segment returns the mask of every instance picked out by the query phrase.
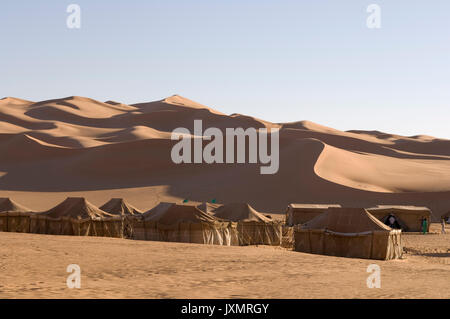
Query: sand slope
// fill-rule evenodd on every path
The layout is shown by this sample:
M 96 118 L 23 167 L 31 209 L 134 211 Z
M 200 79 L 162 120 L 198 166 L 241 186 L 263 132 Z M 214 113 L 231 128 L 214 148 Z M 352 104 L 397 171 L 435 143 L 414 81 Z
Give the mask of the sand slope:
M 220 203 L 247 202 L 258 210 L 273 213 L 282 213 L 288 204 L 294 202 L 323 203 L 335 202 L 347 206 L 371 206 L 379 204 L 398 204 L 427 206 L 433 209 L 435 220 L 450 209 L 450 141 L 421 135 L 407 137 L 375 131 L 341 131 L 307 121 L 284 123 L 274 123 L 239 114 L 228 115 L 177 95 L 159 101 L 129 105 L 111 101 L 103 102 L 76 96 L 38 102 L 9 98 L 0 99 L 0 196 L 12 198 L 35 210 L 46 210 L 68 197 L 85 197 L 98 207 L 113 197 L 124 198 L 144 212 L 160 201 L 178 201 L 187 198 L 195 202 L 209 201 L 214 198 Z M 170 139 L 171 131 L 182 126 L 192 131 L 195 119 L 202 119 L 204 129 L 209 127 L 228 128 L 280 128 L 280 169 L 276 175 L 259 175 L 259 164 L 176 165 L 171 161 L 170 152 L 175 142 Z

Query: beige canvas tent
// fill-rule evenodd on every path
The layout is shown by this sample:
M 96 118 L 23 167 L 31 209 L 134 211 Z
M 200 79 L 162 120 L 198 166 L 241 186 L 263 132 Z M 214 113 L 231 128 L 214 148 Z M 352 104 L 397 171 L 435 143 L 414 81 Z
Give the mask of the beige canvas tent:
M 401 229 L 405 232 L 422 232 L 422 222 L 423 218 L 426 218 L 428 223 L 428 232 L 430 227 L 431 217 L 431 211 L 428 207 L 405 206 L 396 206 L 380 205 L 371 208 L 367 208 L 367 211 L 385 224 L 387 220 L 391 215 L 395 218 Z
M 344 257 L 374 259 L 386 260 L 400 258 L 402 254 L 401 230 L 395 230 L 390 228 L 377 219 L 363 208 L 329 208 L 327 211 L 303 225 L 298 225 L 294 227 L 294 246 L 296 251 L 310 253 Z
M 255 245 L 259 244 L 266 245 L 281 245 L 282 239 L 282 224 L 271 219 L 258 212 L 247 203 L 230 203 L 222 206 L 214 210 L 214 216 L 219 219 L 238 223 L 237 224 L 237 229 L 239 241 L 239 245 Z
M 17 203 L 11 199 L 9 198 L 0 198 L 0 212 L 8 212 L 6 211 L 15 212 L 31 212 L 31 210 Z
M 236 227 L 232 223 L 221 221 L 214 217 L 200 210 L 195 205 L 182 205 L 171 203 L 161 203 L 153 209 L 143 214 L 142 218 L 134 218 L 133 231 L 133 239 L 161 241 L 222 245 L 237 245 L 236 239 Z
M 122 237 L 123 219 L 119 216 L 115 216 L 101 210 L 89 202 L 84 198 L 71 198 L 69 197 L 57 206 L 47 211 L 41 213 L 31 221 L 32 227 L 32 232 L 42 233 L 56 235 L 96 236 L 115 237 Z
M 144 212 L 142 212 L 130 204 L 122 198 L 112 198 L 112 199 L 99 208 L 101 209 L 101 210 L 110 214 L 120 216 L 140 215 Z
M 289 204 L 286 213 L 286 223 L 288 226 L 292 226 L 305 223 L 319 215 L 325 212 L 328 208 L 333 207 L 342 207 L 337 204 L 297 204 L 293 203 Z
M 30 218 L 33 214 L 30 209 L 17 203 L 9 198 L 0 198 L 0 231 L 7 232 L 13 232 L 30 233 Z

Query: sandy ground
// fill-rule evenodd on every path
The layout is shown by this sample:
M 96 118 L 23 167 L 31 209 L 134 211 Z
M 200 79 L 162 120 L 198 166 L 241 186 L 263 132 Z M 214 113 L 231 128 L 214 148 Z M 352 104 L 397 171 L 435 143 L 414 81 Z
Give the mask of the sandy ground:
M 403 260 L 381 261 L 333 257 L 300 253 L 278 247 L 259 246 L 241 247 L 228 247 L 175 243 L 136 241 L 108 238 L 54 236 L 11 233 L 0 233 L 0 298 L 7 298 L 450 298 L 450 235 L 433 234 L 425 235 L 413 234 L 403 236 L 406 253 Z M 66 283 L 67 274 L 66 267 L 70 264 L 78 264 L 81 268 L 81 289 L 68 289 Z M 367 267 L 374 263 L 381 267 L 381 288 L 366 288 Z

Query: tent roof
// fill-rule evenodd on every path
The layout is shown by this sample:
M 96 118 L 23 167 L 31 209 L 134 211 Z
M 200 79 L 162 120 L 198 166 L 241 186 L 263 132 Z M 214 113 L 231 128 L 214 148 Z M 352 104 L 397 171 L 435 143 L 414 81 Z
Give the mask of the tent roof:
M 84 198 L 75 198 L 69 197 L 61 203 L 55 207 L 41 214 L 55 218 L 62 217 L 82 218 L 80 219 L 88 218 L 111 217 L 115 216 L 108 213 L 98 208 L 89 202 Z
M 106 212 L 114 215 L 118 215 L 122 216 L 127 215 L 138 215 L 143 213 L 137 209 L 130 204 L 122 198 L 113 198 L 110 200 L 102 206 L 101 205 L 100 209 Z
M 0 212 L 10 211 L 10 212 L 14 211 L 15 212 L 31 212 L 31 210 L 17 203 L 11 199 L 9 198 L 0 198 Z
M 207 213 L 212 213 L 218 208 L 222 206 L 222 204 L 218 204 L 214 203 L 203 202 L 203 203 L 198 205 L 197 208 L 198 208 L 203 211 Z
M 149 210 L 143 214 L 143 217 L 146 219 L 151 216 L 157 215 L 158 214 L 163 213 L 169 208 L 176 203 L 166 202 L 160 202 L 158 205 Z
M 368 208 L 366 208 L 367 211 L 376 213 L 377 212 L 396 212 L 415 213 L 419 213 L 421 214 L 426 213 L 431 214 L 431 210 L 429 208 L 425 207 L 413 206 L 391 205 L 377 205 L 379 206 Z
M 327 229 L 335 232 L 348 233 L 357 233 L 369 231 L 380 230 L 390 231 L 392 229 L 384 224 L 368 212 L 363 208 L 329 208 L 326 212 L 316 217 L 302 226 L 305 229 Z
M 272 220 L 268 218 L 254 209 L 247 203 L 234 203 L 228 204 L 222 206 L 218 208 L 214 211 L 214 216 L 221 219 L 233 221 L 235 222 L 240 221 L 250 221 L 271 222 Z
M 163 203 L 165 202 L 159 204 L 154 208 L 144 214 L 145 221 L 152 221 L 157 222 L 161 224 L 167 225 L 171 225 L 183 222 L 199 223 L 201 222 L 212 223 L 218 220 L 210 215 L 198 209 L 196 206 L 183 204 L 183 205 L 172 203 Z

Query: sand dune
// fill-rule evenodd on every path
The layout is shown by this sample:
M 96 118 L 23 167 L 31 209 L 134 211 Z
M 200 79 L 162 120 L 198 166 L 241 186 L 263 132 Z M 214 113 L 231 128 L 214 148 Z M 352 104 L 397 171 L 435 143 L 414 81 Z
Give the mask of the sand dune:
M 353 188 L 378 192 L 418 192 L 426 190 L 432 192 L 443 192 L 450 189 L 450 161 L 438 160 L 432 160 L 402 159 L 376 154 L 351 152 L 327 145 L 325 145 L 324 149 L 317 162 L 315 168 L 315 172 L 321 177 L 330 181 Z M 412 174 L 415 172 L 420 172 L 420 174 Z M 360 173 L 365 171 L 365 175 Z
M 258 210 L 273 213 L 282 213 L 288 204 L 294 202 L 323 203 L 335 202 L 346 206 L 389 204 L 428 206 L 434 211 L 435 219 L 450 209 L 450 141 L 422 135 L 407 137 L 376 131 L 353 130 L 345 132 L 307 121 L 284 123 L 273 123 L 237 113 L 226 115 L 214 109 L 180 96 L 175 95 L 159 101 L 129 105 L 113 101 L 101 102 L 88 98 L 75 96 L 39 102 L 10 98 L 0 99 L 0 196 L 11 197 L 29 207 L 45 210 L 68 196 L 85 196 L 96 205 L 100 205 L 112 197 L 124 197 L 139 209 L 145 211 L 159 201 L 178 201 L 187 198 L 194 202 L 204 202 L 214 198 L 221 203 L 248 202 Z M 259 175 L 259 164 L 174 165 L 170 157 L 170 151 L 175 142 L 170 139 L 172 130 L 182 126 L 192 131 L 195 119 L 202 119 L 204 129 L 209 127 L 226 128 L 280 128 L 280 169 L 276 175 Z

